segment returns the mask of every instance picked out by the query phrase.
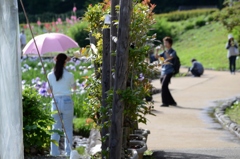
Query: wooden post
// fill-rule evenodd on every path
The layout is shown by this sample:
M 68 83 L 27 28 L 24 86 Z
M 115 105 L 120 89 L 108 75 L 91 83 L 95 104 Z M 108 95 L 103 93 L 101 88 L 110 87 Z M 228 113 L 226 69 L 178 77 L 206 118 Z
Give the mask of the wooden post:
M 115 43 L 113 39 L 117 37 L 117 27 L 118 26 L 114 25 L 114 21 L 118 19 L 117 13 L 116 11 L 116 7 L 119 3 L 119 0 L 111 0 L 111 30 L 110 28 L 111 32 L 111 34 L 110 38 L 111 36 L 110 42 L 111 54 L 116 52 L 117 43 L 116 42 Z M 116 59 L 116 55 L 111 55 L 111 73 L 111 74 L 115 73 L 112 71 L 113 70 L 115 69 Z M 111 87 L 114 87 L 114 80 L 112 74 L 111 76 Z
M 114 84 L 114 90 L 113 105 L 111 125 L 110 138 L 110 159 L 120 159 L 121 157 L 122 144 L 123 128 L 123 120 L 124 102 L 120 95 L 118 91 L 125 90 L 126 88 L 126 83 L 128 75 L 128 67 L 129 45 L 129 37 L 130 27 L 132 8 L 132 0 L 121 0 L 120 3 L 120 14 L 119 21 L 118 34 L 117 49 L 116 64 L 116 68 Z
M 107 96 L 107 92 L 110 88 L 110 76 L 111 72 L 110 65 L 110 29 L 104 29 L 103 32 L 103 55 L 102 60 L 103 58 L 102 67 L 102 105 L 103 109 L 106 109 L 107 105 L 106 100 Z M 101 131 L 101 136 L 106 138 L 106 140 L 103 140 L 102 143 L 102 157 L 103 159 L 105 155 L 104 155 L 107 150 L 107 149 L 109 146 L 109 137 L 107 137 L 107 134 L 109 134 L 109 128 L 107 127 L 103 127 Z M 106 114 L 101 114 L 104 116 L 101 122 L 103 126 L 105 122 L 109 121 L 109 118 L 107 118 Z M 108 111 L 107 109 L 106 111 Z
M 21 61 L 20 57 L 21 53 L 20 46 L 19 32 L 18 7 L 17 0 L 0 0 L 0 43 L 1 41 L 0 48 L 0 159 L 24 159 L 23 146 L 23 126 L 22 103 L 22 95 L 21 72 Z

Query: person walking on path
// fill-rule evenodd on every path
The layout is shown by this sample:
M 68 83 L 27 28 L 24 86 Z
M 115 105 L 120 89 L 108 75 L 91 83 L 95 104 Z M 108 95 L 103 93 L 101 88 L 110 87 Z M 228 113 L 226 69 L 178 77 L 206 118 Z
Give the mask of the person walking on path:
M 237 43 L 235 42 L 233 37 L 230 33 L 228 36 L 228 41 L 226 45 L 226 46 L 227 51 L 228 49 L 227 56 L 229 59 L 229 69 L 231 74 L 235 74 L 236 64 L 236 57 L 238 56 L 239 52 Z
M 203 65 L 195 59 L 193 59 L 191 60 L 192 64 L 192 66 L 193 67 L 189 68 L 189 70 L 192 74 L 194 77 L 199 77 L 203 74 L 204 70 Z
M 164 62 L 162 63 L 161 76 L 160 81 L 162 85 L 161 91 L 162 91 L 161 95 L 162 99 L 162 107 L 168 107 L 169 105 L 176 106 L 177 104 L 173 98 L 170 92 L 169 88 L 169 84 L 173 75 L 174 71 L 173 62 L 177 55 L 175 50 L 172 47 L 173 41 L 171 37 L 165 37 L 163 40 L 164 43 L 163 48 L 164 52 L 159 55 L 156 54 L 156 58 L 158 58 L 160 57 L 164 59 Z M 165 49 L 166 47 L 166 51 Z
M 68 138 L 70 143 L 69 144 L 65 135 L 65 151 L 67 156 L 71 156 L 70 155 L 71 148 L 70 147 L 72 143 L 73 129 L 73 102 L 71 96 L 71 89 L 76 90 L 76 85 L 74 81 L 74 77 L 72 73 L 68 72 L 65 68 L 66 64 L 69 60 L 69 57 L 62 53 L 61 53 L 57 55 L 56 59 L 56 63 L 53 71 L 48 74 L 48 78 L 51 88 L 50 90 L 49 85 L 48 87 L 48 91 L 50 94 L 52 90 L 61 116 L 66 130 L 66 134 Z M 53 126 L 53 130 L 58 130 L 62 131 L 62 126 L 59 115 L 58 113 L 52 115 L 55 121 L 55 123 Z M 51 142 L 51 148 L 50 155 L 55 156 L 59 156 L 60 154 L 58 146 Z M 55 133 L 51 135 L 51 140 L 55 140 L 58 144 L 59 143 L 60 137 L 58 133 Z M 52 102 L 52 111 L 56 111 L 57 109 L 55 104 L 53 100 Z

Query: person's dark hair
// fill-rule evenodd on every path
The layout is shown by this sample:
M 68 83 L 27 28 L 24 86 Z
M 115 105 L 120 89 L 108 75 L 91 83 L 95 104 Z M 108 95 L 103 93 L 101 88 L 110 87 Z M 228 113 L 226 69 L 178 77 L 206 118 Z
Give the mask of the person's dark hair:
M 171 46 L 173 43 L 173 41 L 171 37 L 166 37 L 162 40 L 165 41 L 167 41 Z
M 192 59 L 191 62 L 198 61 L 196 59 Z
M 65 62 L 67 59 L 67 55 L 63 53 L 61 53 L 57 55 L 56 59 L 56 63 L 54 68 L 54 72 L 56 79 L 56 81 L 60 80 L 62 78 L 64 67 Z

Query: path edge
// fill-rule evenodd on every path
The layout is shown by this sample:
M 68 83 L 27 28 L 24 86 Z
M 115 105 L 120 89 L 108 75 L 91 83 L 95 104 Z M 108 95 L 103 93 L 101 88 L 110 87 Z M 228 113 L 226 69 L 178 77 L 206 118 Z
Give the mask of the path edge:
M 240 125 L 239 125 L 235 122 L 232 121 L 225 113 L 225 112 L 227 108 L 232 106 L 236 101 L 240 101 L 240 97 L 237 97 L 223 101 L 217 102 L 217 106 L 215 107 L 214 114 L 216 118 L 223 127 L 228 130 L 232 133 L 235 134 L 240 140 Z

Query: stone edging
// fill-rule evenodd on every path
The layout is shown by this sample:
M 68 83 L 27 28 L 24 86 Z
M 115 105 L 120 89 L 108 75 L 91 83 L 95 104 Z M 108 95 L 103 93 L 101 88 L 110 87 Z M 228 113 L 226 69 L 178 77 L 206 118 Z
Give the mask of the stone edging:
M 236 123 L 232 121 L 231 120 L 226 114 L 225 116 L 225 112 L 226 108 L 227 108 L 233 105 L 234 102 L 239 101 L 240 101 L 240 97 L 237 97 L 237 98 L 224 101 L 219 102 L 218 104 L 219 104 L 215 109 L 214 114 L 217 119 L 223 126 L 224 127 L 236 135 L 237 135 L 238 138 L 240 138 L 240 125 L 239 125 Z

